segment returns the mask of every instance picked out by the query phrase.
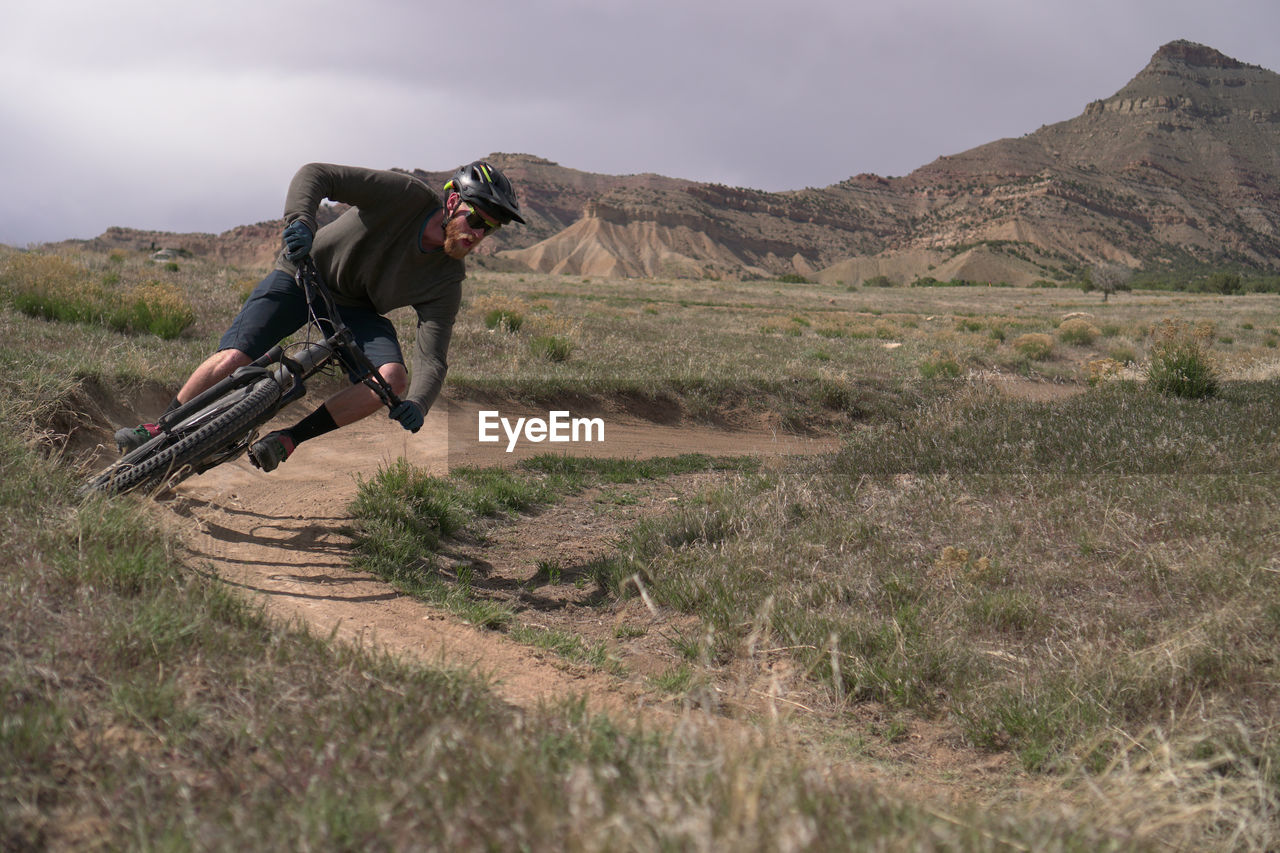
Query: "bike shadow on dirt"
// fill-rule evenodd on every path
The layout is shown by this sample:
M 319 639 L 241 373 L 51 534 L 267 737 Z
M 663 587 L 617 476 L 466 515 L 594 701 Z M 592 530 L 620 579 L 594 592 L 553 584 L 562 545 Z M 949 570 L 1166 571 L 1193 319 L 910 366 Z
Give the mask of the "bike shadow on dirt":
M 436 570 L 440 577 L 451 583 L 465 584 L 472 597 L 511 606 L 517 610 L 534 610 L 546 613 L 564 610 L 570 607 L 595 607 L 610 602 L 609 594 L 595 581 L 593 570 L 594 560 L 557 567 L 555 581 L 540 567 L 528 578 L 513 577 L 508 569 L 504 571 L 488 560 L 477 555 L 474 544 L 469 545 L 465 540 L 451 540 L 450 546 L 437 551 L 438 564 Z
M 174 507 L 175 514 L 198 524 L 203 534 L 214 540 L 233 546 L 254 546 L 265 549 L 287 550 L 291 553 L 309 554 L 326 561 L 307 560 L 307 565 L 319 568 L 343 568 L 347 566 L 346 560 L 341 558 L 350 551 L 346 541 L 334 541 L 334 537 L 342 535 L 340 527 L 326 522 L 347 520 L 338 519 L 279 517 L 254 513 L 248 514 L 263 520 L 247 530 L 234 528 L 221 524 L 191 507 Z M 255 560 L 236 558 L 227 559 L 224 554 L 218 559 L 246 565 L 278 565 L 277 561 L 269 559 Z
M 198 526 L 209 545 L 200 548 L 188 540 L 187 551 L 196 559 L 255 572 L 269 570 L 268 579 L 314 589 L 372 582 L 373 576 L 351 569 L 351 518 L 285 515 L 237 508 L 191 496 L 173 496 L 168 507 L 177 516 Z M 485 544 L 465 536 L 447 539 L 437 553 L 433 570 L 444 582 L 466 587 L 471 598 L 505 604 L 515 609 L 551 613 L 573 607 L 591 607 L 609 601 L 607 593 L 594 582 L 592 560 L 570 561 L 557 566 L 555 579 L 544 570 L 517 573 L 506 559 L 500 567 L 485 557 Z M 279 588 L 214 573 L 215 577 L 239 587 L 269 595 L 302 599 L 356 602 L 386 601 L 405 595 L 388 587 L 385 592 L 348 595 Z M 219 522 L 218 515 L 231 516 L 248 523 L 241 527 Z M 288 552 L 288 558 L 271 559 L 272 552 Z M 290 570 L 305 565 L 306 574 Z
M 269 513 L 218 503 L 188 495 L 167 494 L 156 498 L 156 502 L 164 502 L 176 514 L 185 518 L 195 518 L 196 511 L 210 508 L 228 515 L 258 518 L 274 521 L 279 521 L 289 518 L 300 518 L 295 515 L 274 515 Z M 325 516 L 307 515 L 306 519 L 316 522 L 332 522 L 338 524 L 351 522 L 350 516 Z
M 231 512 L 224 506 L 192 498 L 183 498 L 170 505 L 175 514 L 196 524 L 211 543 L 224 543 L 230 551 L 219 551 L 216 546 L 200 549 L 188 541 L 185 548 L 192 557 L 224 566 L 238 566 L 251 571 L 277 569 L 266 576 L 266 580 L 294 584 L 310 589 L 368 584 L 372 579 L 369 575 L 352 571 L 349 561 L 350 545 L 343 528 L 348 518 L 281 517 L 259 512 L 241 512 L 237 515 L 262 520 L 247 530 L 231 528 L 212 519 L 213 511 L 205 514 L 204 510 Z M 231 585 L 267 595 L 310 600 L 326 600 L 359 603 L 391 600 L 402 596 L 395 589 L 365 594 L 320 593 L 274 587 L 267 584 L 234 579 L 224 572 L 201 572 Z M 289 560 L 249 558 L 243 554 L 260 554 L 286 550 Z M 292 565 L 305 565 L 307 573 L 290 572 Z
M 386 602 L 405 597 L 405 595 L 391 588 L 384 592 L 360 595 L 326 594 L 313 593 L 276 588 L 235 580 L 215 570 L 203 568 L 197 565 L 192 570 L 203 577 L 233 587 L 266 596 L 313 601 L 329 601 L 349 603 L 365 603 Z M 295 583 L 325 585 L 368 583 L 369 578 L 356 576 L 339 578 L 328 575 L 306 576 L 282 573 L 271 578 Z

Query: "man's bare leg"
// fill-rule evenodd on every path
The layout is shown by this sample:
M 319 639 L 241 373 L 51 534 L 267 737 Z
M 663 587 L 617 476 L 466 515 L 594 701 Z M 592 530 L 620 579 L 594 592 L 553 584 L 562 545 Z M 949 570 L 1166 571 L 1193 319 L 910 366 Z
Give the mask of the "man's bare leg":
M 246 353 L 233 349 L 226 349 L 218 352 L 206 359 L 191 375 L 175 397 L 179 403 L 185 403 L 230 374 L 240 367 L 250 364 L 253 360 Z
M 291 455 L 298 444 L 346 425 L 369 415 L 381 408 L 382 404 L 377 395 L 364 384 L 356 384 L 348 387 L 329 398 L 325 403 L 290 428 L 270 432 L 250 448 L 250 460 L 265 471 L 271 471 Z M 381 366 L 379 372 L 398 396 L 404 393 L 408 384 L 407 370 L 400 363 Z
M 251 363 L 252 359 L 245 353 L 232 349 L 220 351 L 206 359 L 191 375 L 170 404 L 166 413 L 187 402 L 241 366 Z M 145 423 L 135 427 L 128 427 L 118 430 L 114 436 L 120 452 L 125 453 L 135 448 L 159 431 L 155 423 Z
M 348 387 L 330 397 L 324 404 L 337 427 L 345 426 L 376 412 L 383 404 L 376 394 L 369 388 L 361 383 Z M 388 363 L 379 368 L 379 373 L 390 385 L 397 396 L 403 395 L 408 385 L 408 375 L 404 365 L 397 363 Z
M 217 352 L 211 356 L 195 370 L 177 394 L 177 401 L 185 403 L 238 369 L 251 363 L 253 358 L 242 352 L 231 348 Z M 346 426 L 375 412 L 382 406 L 382 402 L 374 392 L 363 384 L 353 384 L 332 396 L 324 403 L 337 426 Z M 407 369 L 401 363 L 388 363 L 379 368 L 379 372 L 398 396 L 404 394 L 408 385 Z

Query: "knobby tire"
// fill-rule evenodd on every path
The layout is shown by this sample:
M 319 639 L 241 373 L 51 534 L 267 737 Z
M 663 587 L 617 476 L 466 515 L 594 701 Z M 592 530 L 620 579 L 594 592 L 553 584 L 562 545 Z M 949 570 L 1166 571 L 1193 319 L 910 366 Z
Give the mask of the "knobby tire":
M 160 486 L 171 488 L 194 472 L 194 465 L 246 435 L 269 415 L 281 396 L 281 389 L 273 379 L 262 379 L 242 399 L 191 433 L 136 463 L 109 469 L 90 481 L 86 488 L 87 492 L 123 493 L 145 487 Z

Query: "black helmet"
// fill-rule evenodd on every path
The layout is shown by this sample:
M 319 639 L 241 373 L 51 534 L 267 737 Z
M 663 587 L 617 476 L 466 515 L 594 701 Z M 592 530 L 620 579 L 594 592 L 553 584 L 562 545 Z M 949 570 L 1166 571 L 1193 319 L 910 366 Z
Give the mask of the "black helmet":
M 520 216 L 518 202 L 511 184 L 504 174 L 486 161 L 478 160 L 459 168 L 444 186 L 445 192 L 456 191 L 466 203 L 477 205 L 504 224 L 513 220 L 524 224 L 525 220 Z

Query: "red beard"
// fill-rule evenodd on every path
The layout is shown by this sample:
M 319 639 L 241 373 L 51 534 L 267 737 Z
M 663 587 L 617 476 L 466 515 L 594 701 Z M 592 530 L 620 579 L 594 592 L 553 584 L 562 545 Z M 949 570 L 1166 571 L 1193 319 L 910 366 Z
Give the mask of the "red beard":
M 465 223 L 465 216 L 454 216 L 445 223 L 443 249 L 446 254 L 456 259 L 463 259 L 484 237 L 478 237 Z

